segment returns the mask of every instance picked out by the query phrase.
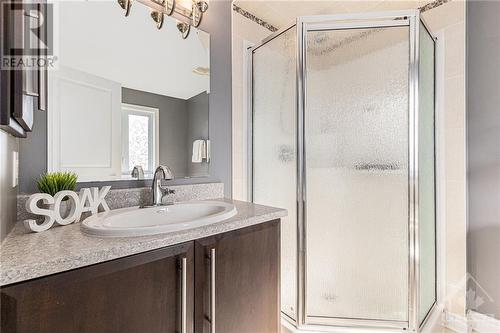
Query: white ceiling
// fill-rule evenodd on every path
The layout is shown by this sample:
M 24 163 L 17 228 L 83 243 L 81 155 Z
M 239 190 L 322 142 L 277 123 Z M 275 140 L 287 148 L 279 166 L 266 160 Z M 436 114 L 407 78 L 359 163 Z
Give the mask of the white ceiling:
M 258 0 L 236 0 L 235 4 L 263 20 L 273 25 L 278 29 L 292 23 L 297 16 L 316 15 L 320 15 L 376 11 L 415 9 L 429 3 L 433 0 L 321 0 L 323 1 L 311 0 L 294 1 L 284 0 L 280 1 Z
M 167 17 L 162 30 L 157 30 L 148 8 L 138 2 L 134 2 L 129 17 L 124 17 L 122 10 L 115 1 L 59 1 L 54 14 L 56 23 L 55 30 L 56 53 L 59 58 L 58 64 L 70 67 L 120 83 L 125 87 L 183 99 L 187 99 L 209 89 L 209 77 L 195 74 L 191 71 L 197 67 L 209 67 L 209 52 L 206 47 L 209 37 L 206 33 L 193 30 L 187 40 L 182 39 L 173 19 Z

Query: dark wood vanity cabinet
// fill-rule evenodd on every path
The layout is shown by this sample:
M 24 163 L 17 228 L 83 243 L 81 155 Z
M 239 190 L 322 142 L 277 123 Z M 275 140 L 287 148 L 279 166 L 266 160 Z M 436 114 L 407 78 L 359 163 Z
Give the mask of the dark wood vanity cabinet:
M 280 227 L 279 220 L 278 220 L 195 241 L 195 332 L 200 333 L 276 333 L 280 332 L 279 285 L 280 259 Z
M 270 222 L 198 240 L 28 281 L 1 288 L 1 333 L 64 333 L 68 332 L 97 333 L 246 333 L 279 333 L 279 260 L 280 232 L 279 219 Z
M 1 289 L 1 333 L 67 333 L 71 332 L 92 333 L 116 332 L 123 333 L 151 333 L 182 332 L 181 327 L 184 318 L 186 327 L 192 327 L 193 310 L 193 243 L 187 243 L 83 268 L 6 287 Z M 193 329 L 185 331 L 191 333 Z

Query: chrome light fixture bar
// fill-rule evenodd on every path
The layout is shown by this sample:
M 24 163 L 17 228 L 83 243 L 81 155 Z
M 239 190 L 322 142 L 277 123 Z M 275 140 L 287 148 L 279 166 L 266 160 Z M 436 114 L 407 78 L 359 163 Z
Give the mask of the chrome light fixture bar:
M 157 29 L 161 29 L 163 25 L 165 15 L 174 17 L 177 21 L 176 26 L 180 33 L 183 39 L 186 39 L 189 35 L 192 26 L 196 28 L 200 25 L 204 14 L 208 9 L 208 0 L 189 0 L 185 1 L 167 0 L 136 0 L 151 9 L 151 16 L 156 25 Z M 129 16 L 133 0 L 117 0 L 120 7 L 124 10 L 125 16 Z

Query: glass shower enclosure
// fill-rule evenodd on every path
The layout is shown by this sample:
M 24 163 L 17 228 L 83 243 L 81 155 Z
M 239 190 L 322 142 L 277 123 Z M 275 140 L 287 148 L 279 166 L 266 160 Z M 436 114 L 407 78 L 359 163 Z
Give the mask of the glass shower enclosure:
M 416 10 L 393 12 L 299 17 L 294 24 L 272 35 L 250 50 L 251 68 L 250 101 L 252 112 L 250 150 L 251 197 L 254 202 L 288 209 L 288 216 L 281 221 L 281 308 L 283 318 L 300 328 L 373 327 L 420 331 L 436 302 L 435 117 L 435 41 Z

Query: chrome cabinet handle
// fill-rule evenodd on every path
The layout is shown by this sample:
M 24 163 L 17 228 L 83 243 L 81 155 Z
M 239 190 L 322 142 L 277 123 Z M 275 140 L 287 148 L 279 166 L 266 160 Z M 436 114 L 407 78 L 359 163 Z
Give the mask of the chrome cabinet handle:
M 210 296 L 210 300 L 211 322 L 210 320 L 211 333 L 215 333 L 216 329 L 216 265 L 216 252 L 215 248 L 211 248 L 210 267 L 211 275 Z
M 187 333 L 187 258 L 183 256 L 181 266 L 181 276 L 182 284 L 181 282 L 182 287 L 181 294 L 181 333 Z

